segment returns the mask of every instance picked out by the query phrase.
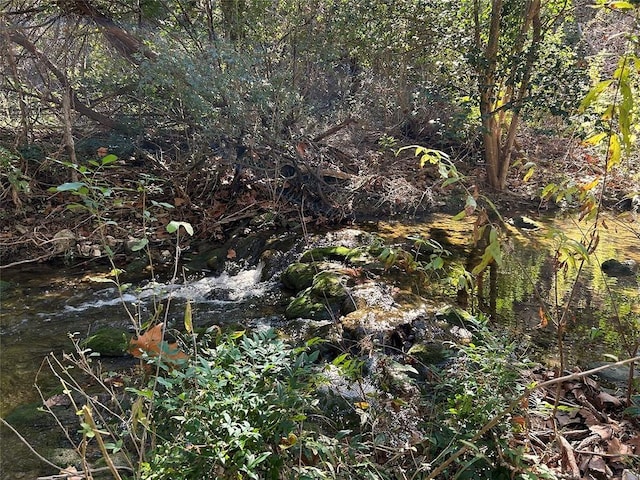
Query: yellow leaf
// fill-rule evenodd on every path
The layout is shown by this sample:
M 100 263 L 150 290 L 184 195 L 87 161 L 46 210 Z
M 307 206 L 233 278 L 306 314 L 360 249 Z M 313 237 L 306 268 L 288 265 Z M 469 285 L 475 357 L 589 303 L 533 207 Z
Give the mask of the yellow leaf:
M 191 304 L 189 299 L 188 298 L 185 306 L 184 321 L 185 329 L 189 334 L 193 334 L 192 311 L 192 309 Z
M 601 132 L 586 139 L 583 143 L 587 145 L 596 145 L 602 141 L 607 135 L 607 133 L 605 132 Z
M 591 182 L 581 187 L 584 192 L 587 192 L 591 190 L 599 184 L 600 178 L 598 177 Z
M 523 181 L 526 182 L 530 180 L 534 173 L 535 169 L 536 168 L 532 166 L 527 172 L 523 178 Z
M 609 155 L 607 161 L 607 171 L 609 171 L 613 168 L 620 164 L 621 160 L 621 148 L 618 135 L 614 133 L 611 135 L 610 142 Z

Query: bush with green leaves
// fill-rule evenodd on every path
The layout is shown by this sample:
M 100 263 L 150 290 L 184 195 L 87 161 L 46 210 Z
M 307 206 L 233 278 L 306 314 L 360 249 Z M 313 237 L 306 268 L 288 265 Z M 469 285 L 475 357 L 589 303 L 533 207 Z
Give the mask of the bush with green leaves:
M 471 325 L 474 335 L 471 343 L 452 346 L 460 351 L 458 355 L 448 366 L 442 376 L 447 380 L 437 385 L 433 403 L 441 409 L 430 423 L 431 427 L 430 441 L 433 454 L 439 458 L 447 456 L 462 446 L 468 446 L 468 452 L 450 466 L 446 473 L 449 478 L 470 479 L 527 478 L 544 478 L 548 477 L 530 477 L 532 467 L 524 462 L 524 451 L 513 446 L 514 428 L 510 421 L 512 416 L 506 414 L 513 400 L 521 395 L 525 387 L 520 380 L 520 373 L 526 366 L 527 360 L 520 355 L 518 342 L 491 331 L 481 317 L 476 325 Z M 501 420 L 478 440 L 475 434 L 499 415 Z
M 313 365 L 319 352 L 307 353 L 309 341 L 305 347 L 292 348 L 279 339 L 273 329 L 248 335 L 241 332 L 222 337 L 210 337 L 194 358 L 181 368 L 171 368 L 161 363 L 166 374 L 152 378 L 150 388 L 135 392 L 153 403 L 153 423 L 156 428 L 156 445 L 143 469 L 143 479 L 239 478 L 336 478 L 330 472 L 339 464 L 337 442 L 315 431 L 309 419 L 318 404 L 315 395 L 316 370 Z

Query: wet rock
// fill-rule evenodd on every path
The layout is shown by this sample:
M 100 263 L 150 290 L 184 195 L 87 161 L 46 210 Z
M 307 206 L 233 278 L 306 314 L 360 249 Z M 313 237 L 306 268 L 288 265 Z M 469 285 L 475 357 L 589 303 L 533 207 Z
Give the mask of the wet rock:
M 640 212 L 640 195 L 629 195 L 617 203 L 615 206 L 625 211 L 631 211 L 636 213 Z
M 615 259 L 609 259 L 601 264 L 601 270 L 607 275 L 611 277 L 615 277 L 634 276 L 638 270 L 638 266 L 637 262 L 633 260 L 619 261 Z
M 342 299 L 320 299 L 311 294 L 311 286 L 303 291 L 295 298 L 290 302 L 285 311 L 285 316 L 290 319 L 297 318 L 304 318 L 316 320 L 331 320 L 337 318 L 340 314 Z
M 257 264 L 263 251 L 266 241 L 265 237 L 258 235 L 250 235 L 244 237 L 238 236 L 231 239 L 224 245 L 205 253 L 206 259 L 206 265 L 209 270 L 215 274 L 219 274 L 223 271 L 227 271 L 231 274 L 235 274 L 242 269 L 248 266 Z M 196 267 L 195 257 L 191 264 Z
M 98 353 L 102 356 L 121 356 L 125 355 L 129 347 L 130 335 L 128 332 L 122 329 L 111 327 L 105 327 L 98 330 L 92 335 L 83 341 L 82 346 L 90 349 L 94 352 Z
M 224 269 L 225 264 L 227 257 L 228 249 L 224 247 L 220 247 L 206 253 L 207 258 L 206 263 L 207 268 L 214 273 L 221 273 Z
M 313 279 L 318 272 L 319 264 L 314 262 L 315 263 L 292 263 L 281 275 L 281 281 L 286 288 L 299 292 L 311 286 L 313 282 Z
M 533 231 L 538 230 L 543 226 L 531 218 L 524 216 L 516 216 L 508 221 L 517 228 L 524 230 L 528 230 Z

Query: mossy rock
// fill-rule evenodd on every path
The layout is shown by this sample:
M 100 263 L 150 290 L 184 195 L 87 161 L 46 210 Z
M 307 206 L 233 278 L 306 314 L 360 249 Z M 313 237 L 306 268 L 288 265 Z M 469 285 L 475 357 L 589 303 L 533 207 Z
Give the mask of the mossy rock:
M 318 264 L 314 262 L 315 263 L 292 263 L 281 275 L 281 281 L 285 287 L 298 292 L 307 288 L 313 284 L 313 280 L 318 271 Z
M 94 352 L 98 353 L 102 356 L 123 356 L 128 350 L 131 337 L 129 333 L 122 329 L 111 327 L 105 327 L 98 330 L 83 342 L 83 346 L 90 349 Z
M 466 327 L 478 327 L 478 320 L 472 314 L 461 308 L 454 306 L 449 306 L 436 313 L 436 319 L 445 322 L 451 326 Z
M 49 415 L 41 410 L 43 404 L 39 402 L 33 402 L 26 404 L 20 405 L 6 415 L 5 420 L 10 424 L 16 428 L 22 428 L 20 427 L 30 428 L 28 427 L 35 428 L 47 424 L 49 419 Z
M 227 258 L 228 250 L 226 247 L 219 247 L 207 253 L 207 257 L 206 264 L 209 269 L 215 273 L 219 273 L 223 271 L 225 263 Z
M 316 262 L 324 260 L 329 260 L 346 261 L 350 259 L 361 255 L 362 252 L 359 249 L 340 246 L 331 246 L 327 247 L 320 247 L 305 251 L 300 260 L 300 262 L 307 263 L 312 262 Z
M 310 288 L 302 292 L 290 302 L 285 311 L 285 316 L 290 319 L 297 318 L 306 318 L 316 320 L 327 320 L 331 318 L 331 316 L 325 305 L 325 302 L 314 298 L 311 294 Z
M 417 358 L 422 363 L 426 365 L 438 365 L 442 363 L 453 355 L 453 350 L 446 348 L 442 342 L 420 342 L 422 343 L 417 343 L 412 346 L 407 353 Z
M 321 298 L 337 298 L 342 299 L 348 294 L 343 284 L 343 277 L 336 273 L 329 271 L 322 271 L 313 277 L 311 288 L 311 294 L 316 297 Z

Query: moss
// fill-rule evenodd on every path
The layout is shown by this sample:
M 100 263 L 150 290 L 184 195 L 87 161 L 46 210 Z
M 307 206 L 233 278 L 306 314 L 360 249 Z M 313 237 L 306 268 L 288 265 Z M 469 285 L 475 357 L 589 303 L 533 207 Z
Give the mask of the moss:
M 327 247 L 320 247 L 305 251 L 300 260 L 300 262 L 306 263 L 324 260 L 332 260 L 345 261 L 357 256 L 361 255 L 361 251 L 357 249 L 340 246 L 331 246 Z
M 285 287 L 298 292 L 311 286 L 318 267 L 316 263 L 292 263 L 281 275 L 281 281 Z
M 328 271 L 323 271 L 314 276 L 311 288 L 312 295 L 319 298 L 344 298 L 347 293 L 342 281 L 342 276 L 338 274 Z
M 0 294 L 4 294 L 8 292 L 12 287 L 12 284 L 9 282 L 4 280 L 0 280 Z
M 310 288 L 304 291 L 290 302 L 285 311 L 285 316 L 290 319 L 297 318 L 307 318 L 317 320 L 323 320 L 331 318 L 323 302 L 316 300 L 310 293 Z
M 83 346 L 90 349 L 94 352 L 98 353 L 102 356 L 123 356 L 127 351 L 129 346 L 130 334 L 122 329 L 110 327 L 105 327 L 98 330 L 83 342 Z

